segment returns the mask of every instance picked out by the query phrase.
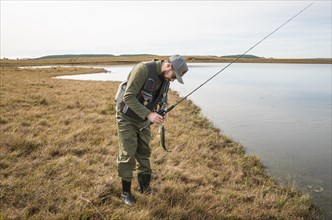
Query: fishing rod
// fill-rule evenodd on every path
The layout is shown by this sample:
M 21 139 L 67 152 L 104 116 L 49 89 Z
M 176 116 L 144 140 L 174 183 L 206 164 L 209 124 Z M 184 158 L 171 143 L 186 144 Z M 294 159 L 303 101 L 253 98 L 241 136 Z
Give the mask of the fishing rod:
M 182 98 L 174 104 L 169 107 L 166 109 L 157 111 L 158 114 L 162 116 L 167 115 L 165 114 L 169 112 L 173 109 L 179 104 L 186 99 L 192 94 L 202 87 L 204 85 L 215 77 L 230 66 L 237 61 L 254 48 L 262 42 L 284 26 L 300 14 L 308 8 L 314 4 L 312 3 L 311 3 L 289 19 L 259 41 L 243 53 L 237 57 L 227 65 L 223 68 L 213 75 L 208 79 L 192 91 L 184 97 Z M 140 131 L 141 131 L 146 128 L 152 124 L 153 123 L 149 121 L 147 125 L 141 128 Z

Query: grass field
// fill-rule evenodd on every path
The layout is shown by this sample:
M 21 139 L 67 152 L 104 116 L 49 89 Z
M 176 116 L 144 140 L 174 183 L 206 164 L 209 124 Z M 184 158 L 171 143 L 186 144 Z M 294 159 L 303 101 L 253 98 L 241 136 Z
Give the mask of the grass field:
M 319 219 L 319 214 L 309 195 L 300 193 L 294 186 L 283 186 L 267 175 L 263 166 L 257 157 L 246 154 L 240 144 L 220 134 L 219 130 L 213 127 L 209 121 L 201 115 L 200 109 L 189 100 L 184 101 L 171 112 L 165 125 L 167 146 L 172 149 L 171 153 L 165 152 L 159 145 L 159 139 L 156 126 L 152 126 L 152 164 L 154 172 L 152 184 L 153 193 L 149 195 L 142 195 L 134 191 L 134 195 L 137 199 L 137 204 L 133 208 L 124 207 L 120 199 L 121 187 L 117 173 L 116 160 L 118 148 L 117 143 L 117 132 L 115 120 L 114 97 L 119 82 L 100 82 L 63 80 L 51 78 L 60 75 L 77 74 L 102 71 L 104 69 L 76 68 L 21 69 L 3 64 L 1 68 L 0 113 L 1 146 L 0 151 L 0 219 Z M 174 103 L 180 97 L 171 91 L 170 103 Z M 133 187 L 138 185 L 134 178 Z

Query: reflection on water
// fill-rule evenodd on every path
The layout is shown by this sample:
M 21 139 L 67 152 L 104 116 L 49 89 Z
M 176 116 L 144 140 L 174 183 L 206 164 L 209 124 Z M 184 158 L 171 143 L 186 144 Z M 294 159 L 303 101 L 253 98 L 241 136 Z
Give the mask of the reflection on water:
M 202 112 L 218 127 L 227 135 L 242 143 L 246 148 L 248 153 L 257 154 L 266 166 L 271 174 L 287 184 L 296 184 L 306 191 L 311 193 L 319 206 L 323 208 L 326 217 L 331 217 L 331 65 L 291 64 L 234 64 L 189 97 L 202 108 Z M 206 64 L 190 63 L 189 71 L 184 78 L 185 84 L 172 83 L 171 88 L 178 91 L 182 97 L 186 95 L 218 71 L 227 64 Z M 88 74 L 64 77 L 73 79 L 90 80 L 92 76 L 94 80 L 124 80 L 129 72 L 133 65 L 117 66 L 105 67 L 111 72 L 100 74 Z

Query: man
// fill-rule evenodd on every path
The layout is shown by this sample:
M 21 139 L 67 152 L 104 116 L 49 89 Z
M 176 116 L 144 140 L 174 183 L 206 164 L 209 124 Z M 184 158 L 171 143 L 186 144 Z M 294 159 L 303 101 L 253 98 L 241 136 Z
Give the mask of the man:
M 156 60 L 146 63 L 140 63 L 133 67 L 127 78 L 127 81 L 120 84 L 116 97 L 117 105 L 117 110 L 116 115 L 119 139 L 119 154 L 117 159 L 118 167 L 118 173 L 122 180 L 122 192 L 121 197 L 125 204 L 130 206 L 134 205 L 134 200 L 131 193 L 131 184 L 133 176 L 133 172 L 137 160 L 138 180 L 139 186 L 138 188 L 141 193 L 150 193 L 150 183 L 152 171 L 150 165 L 150 160 L 151 150 L 149 145 L 151 137 L 150 128 L 140 129 L 149 123 L 161 124 L 165 121 L 165 117 L 156 113 L 156 109 L 162 107 L 166 102 L 169 83 L 176 79 L 183 85 L 182 76 L 189 70 L 184 59 L 179 55 L 175 55 L 166 60 Z

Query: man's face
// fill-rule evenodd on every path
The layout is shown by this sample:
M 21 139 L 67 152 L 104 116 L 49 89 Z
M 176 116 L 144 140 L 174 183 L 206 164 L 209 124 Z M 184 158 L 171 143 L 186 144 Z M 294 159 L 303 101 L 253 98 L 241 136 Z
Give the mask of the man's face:
M 165 71 L 164 72 L 164 76 L 166 80 L 173 82 L 176 78 L 176 74 L 174 69 L 170 66 L 170 69 L 169 69 Z

